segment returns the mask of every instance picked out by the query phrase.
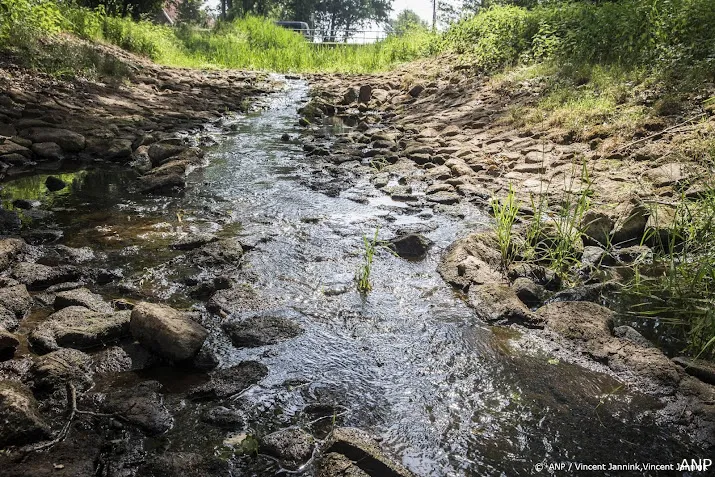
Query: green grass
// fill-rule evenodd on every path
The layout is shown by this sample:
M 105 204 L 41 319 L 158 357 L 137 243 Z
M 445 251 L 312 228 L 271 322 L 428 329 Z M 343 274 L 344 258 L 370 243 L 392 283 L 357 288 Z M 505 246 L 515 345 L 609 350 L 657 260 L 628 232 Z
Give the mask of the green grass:
M 20 49 L 25 57 L 36 58 L 45 47 L 34 48 L 40 39 L 62 32 L 68 32 L 90 41 L 108 43 L 150 58 L 160 64 L 179 67 L 209 67 L 259 70 L 279 72 L 338 72 L 361 73 L 387 70 L 397 64 L 411 60 L 428 53 L 434 36 L 424 30 L 412 30 L 405 36 L 391 36 L 380 42 L 364 45 L 340 45 L 329 47 L 310 44 L 299 34 L 274 25 L 268 18 L 248 17 L 229 23 L 221 23 L 211 31 L 188 27 L 172 28 L 141 21 L 106 16 L 102 12 L 73 7 L 61 7 L 51 1 L 11 0 L 9 12 L 0 15 L 0 20 L 6 20 L 0 27 L 0 47 Z M 82 69 L 88 61 L 81 61 L 77 66 Z M 47 54 L 42 60 L 47 63 Z
M 379 226 L 375 231 L 374 235 L 371 239 L 364 235 L 363 236 L 363 258 L 359 268 L 355 276 L 358 291 L 362 293 L 366 293 L 372 290 L 372 285 L 370 279 L 374 257 L 377 249 L 382 243 L 378 241 L 379 230 Z

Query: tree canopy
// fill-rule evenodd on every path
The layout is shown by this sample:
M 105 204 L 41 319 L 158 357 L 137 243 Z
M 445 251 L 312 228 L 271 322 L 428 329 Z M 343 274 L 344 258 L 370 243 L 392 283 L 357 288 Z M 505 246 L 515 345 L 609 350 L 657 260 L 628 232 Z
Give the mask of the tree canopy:
M 428 28 L 428 24 L 416 13 L 409 9 L 405 9 L 397 15 L 396 19 L 390 21 L 390 25 L 392 28 L 394 33 L 399 36 L 403 35 L 412 29 L 419 28 Z

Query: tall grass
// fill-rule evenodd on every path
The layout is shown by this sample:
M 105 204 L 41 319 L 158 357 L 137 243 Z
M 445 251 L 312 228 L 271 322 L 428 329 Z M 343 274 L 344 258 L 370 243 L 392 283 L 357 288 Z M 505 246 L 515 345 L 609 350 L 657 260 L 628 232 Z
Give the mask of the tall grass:
M 94 11 L 75 7 L 59 6 L 54 2 L 42 0 L 9 0 L 9 9 L 0 15 L 0 46 L 27 48 L 36 38 L 64 31 L 88 40 L 111 43 L 131 52 L 146 56 L 161 64 L 183 67 L 218 67 L 286 72 L 371 72 L 388 69 L 398 63 L 411 60 L 428 53 L 433 37 L 428 31 L 414 30 L 403 36 L 391 36 L 384 40 L 373 44 L 324 46 L 309 43 L 299 34 L 277 26 L 267 18 L 248 17 L 228 23 L 219 23 L 216 28 L 209 30 L 187 27 L 172 28 L 143 21 L 136 22 L 129 19 L 106 16 L 102 10 Z

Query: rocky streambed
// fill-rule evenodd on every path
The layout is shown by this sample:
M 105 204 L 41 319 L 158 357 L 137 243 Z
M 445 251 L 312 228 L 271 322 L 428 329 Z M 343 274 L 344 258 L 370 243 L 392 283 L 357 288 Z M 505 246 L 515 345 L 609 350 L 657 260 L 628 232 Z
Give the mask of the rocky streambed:
M 430 168 L 416 161 L 400 162 L 397 137 L 387 128 L 392 116 L 358 88 L 344 106 L 327 101 L 319 119 L 296 113 L 309 101 L 307 82 L 290 78 L 281 92 L 268 96 L 262 110 L 231 117 L 202 133 L 213 146 L 189 149 L 181 133 L 134 149 L 135 162 L 145 153 L 159 177 L 180 177 L 155 188 L 134 170 L 102 164 L 16 177 L 3 183 L 2 201 L 18 215 L 21 237 L 0 241 L 3 360 L 0 364 L 0 409 L 9 424 L 0 430 L 1 463 L 6 475 L 315 475 L 533 475 L 535 465 L 545 461 L 610 462 L 653 461 L 668 463 L 709 454 L 711 447 L 712 386 L 692 377 L 645 342 L 635 330 L 613 328 L 613 315 L 598 304 L 564 299 L 539 307 L 494 278 L 494 252 L 483 202 L 466 200 L 452 188 L 428 192 Z M 364 238 L 377 233 L 380 240 L 370 273 L 371 293 L 357 292 L 354 276 L 363 261 Z M 378 155 L 398 168 L 370 164 Z M 187 151 L 208 166 L 194 168 Z M 550 287 L 523 273 L 530 284 Z

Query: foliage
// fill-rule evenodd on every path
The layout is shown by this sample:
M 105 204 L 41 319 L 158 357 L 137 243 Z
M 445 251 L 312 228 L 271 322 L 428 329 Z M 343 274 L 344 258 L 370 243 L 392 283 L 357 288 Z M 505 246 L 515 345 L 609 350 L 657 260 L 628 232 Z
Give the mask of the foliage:
M 393 33 L 399 36 L 403 36 L 413 29 L 427 29 L 428 27 L 427 23 L 418 16 L 413 10 L 405 9 L 397 15 L 395 19 L 390 21 L 390 25 Z
M 375 231 L 373 238 L 369 239 L 366 235 L 363 235 L 363 247 L 364 245 L 362 262 L 355 276 L 358 291 L 365 293 L 372 290 L 372 285 L 370 281 L 370 277 L 371 273 L 374 256 L 377 248 L 380 245 L 378 241 L 379 227 Z
M 514 235 L 513 228 L 515 222 L 519 211 L 519 207 L 513 187 L 510 185 L 509 191 L 506 198 L 500 201 L 497 197 L 492 198 L 492 209 L 496 224 L 497 241 L 499 245 L 501 257 L 501 266 L 504 274 L 514 260 L 516 253 L 516 248 L 513 242 Z
M 125 17 L 130 16 L 135 20 L 139 20 L 146 17 L 159 13 L 164 3 L 164 0 L 74 0 L 77 6 L 83 7 L 94 10 L 101 9 L 109 15 Z

